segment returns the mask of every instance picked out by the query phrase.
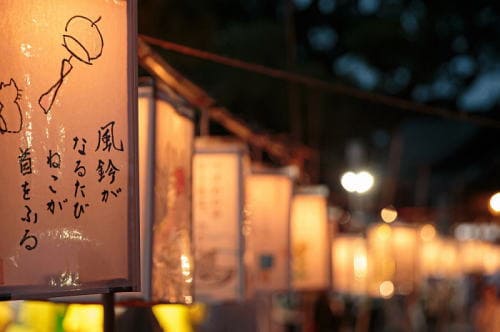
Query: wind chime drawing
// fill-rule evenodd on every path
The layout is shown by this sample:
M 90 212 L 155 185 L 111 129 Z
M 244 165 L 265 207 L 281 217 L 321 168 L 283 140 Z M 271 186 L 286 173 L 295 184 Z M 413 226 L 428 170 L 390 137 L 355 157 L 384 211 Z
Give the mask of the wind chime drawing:
M 63 36 L 63 45 L 70 54 L 68 58 L 63 59 L 61 63 L 60 76 L 58 81 L 48 89 L 48 91 L 42 94 L 38 101 L 44 112 L 46 114 L 50 111 L 56 99 L 59 90 L 65 79 L 74 68 L 70 61 L 74 58 L 88 65 L 92 65 L 94 61 L 101 56 L 104 44 L 102 35 L 97 24 L 100 21 L 101 17 L 96 20 L 92 20 L 84 16 L 77 15 L 70 18 L 66 24 L 65 28 L 65 32 Z

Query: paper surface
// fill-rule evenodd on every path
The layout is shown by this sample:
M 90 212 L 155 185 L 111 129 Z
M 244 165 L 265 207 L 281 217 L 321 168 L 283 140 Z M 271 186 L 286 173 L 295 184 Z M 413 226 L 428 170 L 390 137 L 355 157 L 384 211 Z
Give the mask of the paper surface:
M 9 293 L 13 298 L 63 294 L 67 291 L 75 294 L 115 287 L 129 287 L 133 261 L 129 256 L 131 211 L 130 202 L 134 166 L 129 154 L 135 143 L 129 130 L 134 101 L 130 100 L 131 83 L 130 66 L 127 48 L 129 44 L 128 18 L 131 11 L 126 1 L 32 1 L 9 0 L 0 2 L 0 11 L 5 14 L 0 26 L 3 32 L 0 48 L 0 154 L 2 161 L 0 172 L 0 187 L 3 191 L 0 201 L 1 220 L 0 225 L 0 258 L 3 262 L 4 284 L 0 286 L 0 294 Z

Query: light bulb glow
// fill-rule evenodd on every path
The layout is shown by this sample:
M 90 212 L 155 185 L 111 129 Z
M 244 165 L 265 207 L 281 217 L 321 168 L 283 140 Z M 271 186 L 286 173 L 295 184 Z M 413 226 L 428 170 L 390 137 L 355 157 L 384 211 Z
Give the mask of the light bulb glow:
M 357 173 L 351 172 L 353 171 L 348 171 L 342 175 L 341 179 L 341 183 L 344 189 L 349 192 L 354 193 L 362 194 L 367 192 L 373 187 L 374 183 L 374 177 L 367 171 L 361 171 Z
M 391 298 L 394 293 L 394 284 L 390 281 L 385 281 L 380 284 L 379 289 L 380 295 L 384 298 Z
M 500 214 L 500 192 L 498 192 L 491 196 L 491 197 L 489 201 L 489 205 L 490 209 L 493 214 Z
M 345 190 L 349 192 L 355 192 L 357 188 L 356 184 L 357 182 L 357 175 L 354 173 L 349 171 L 349 172 L 344 173 L 341 178 L 341 183 Z
M 387 207 L 386 207 L 381 210 L 380 215 L 382 220 L 387 223 L 391 223 L 395 221 L 397 218 L 398 214 L 396 210 L 391 206 Z

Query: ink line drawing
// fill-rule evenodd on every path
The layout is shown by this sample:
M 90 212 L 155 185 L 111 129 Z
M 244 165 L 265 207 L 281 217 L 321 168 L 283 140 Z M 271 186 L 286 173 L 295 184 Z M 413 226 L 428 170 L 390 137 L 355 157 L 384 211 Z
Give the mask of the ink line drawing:
M 17 86 L 16 82 L 11 78 L 9 83 L 0 82 L 0 134 L 9 133 L 19 133 L 21 130 L 23 122 L 22 111 L 20 106 L 18 102 L 20 100 L 22 91 Z
M 88 65 L 92 65 L 94 61 L 101 56 L 104 45 L 103 37 L 97 23 L 100 21 L 101 17 L 96 20 L 92 20 L 84 16 L 77 15 L 70 18 L 66 23 L 62 46 L 70 53 L 69 57 L 62 60 L 59 80 L 54 84 L 44 93 L 40 97 L 38 102 L 46 115 L 50 111 L 56 99 L 58 93 L 65 79 L 73 69 L 73 65 L 70 61 L 74 58 Z

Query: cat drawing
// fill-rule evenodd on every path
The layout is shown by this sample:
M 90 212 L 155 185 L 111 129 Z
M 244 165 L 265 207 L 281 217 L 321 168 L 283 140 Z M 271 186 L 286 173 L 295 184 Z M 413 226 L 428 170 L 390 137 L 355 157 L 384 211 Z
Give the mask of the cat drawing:
M 21 131 L 22 125 L 22 113 L 21 108 L 18 102 L 21 96 L 20 92 L 21 92 L 12 78 L 9 83 L 0 82 L 0 134 L 9 133 L 17 133 Z

